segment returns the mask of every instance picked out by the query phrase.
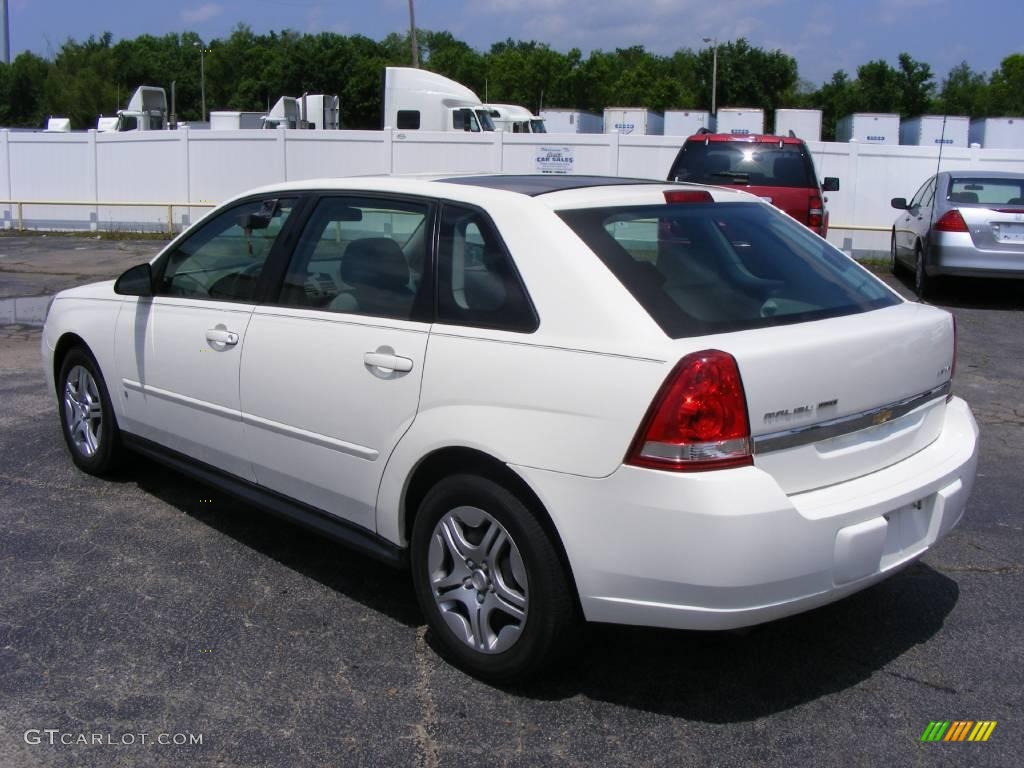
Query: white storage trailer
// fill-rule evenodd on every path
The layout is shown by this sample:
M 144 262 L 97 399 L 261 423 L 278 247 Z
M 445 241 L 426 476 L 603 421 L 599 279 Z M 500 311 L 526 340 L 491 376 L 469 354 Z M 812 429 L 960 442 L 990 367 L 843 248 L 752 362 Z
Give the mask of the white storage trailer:
M 745 135 L 764 134 L 764 113 L 763 109 L 743 108 L 720 108 L 715 116 L 714 132 L 722 134 Z
M 815 109 L 777 109 L 775 112 L 774 135 L 781 136 L 789 136 L 790 130 L 797 137 L 805 141 L 821 141 L 822 111 Z
M 711 130 L 711 117 L 709 111 L 691 110 L 667 110 L 664 115 L 664 135 L 687 136 L 694 135 L 702 129 Z
M 229 111 L 210 111 L 209 116 L 209 122 L 210 130 L 260 129 L 264 127 L 265 113 L 257 112 Z
M 968 117 L 960 116 L 925 115 L 904 120 L 900 124 L 900 145 L 935 146 L 941 145 L 957 147 L 967 147 L 970 121 Z
M 649 135 L 664 135 L 664 118 L 661 113 L 645 108 L 632 108 L 613 107 L 604 109 L 604 133 L 611 133 Z
M 854 142 L 877 144 L 899 144 L 900 126 L 900 118 L 898 114 L 882 113 L 856 113 L 846 116 L 837 121 L 836 130 L 836 142 Z
M 1024 117 L 989 117 L 970 121 L 969 140 L 971 144 L 977 144 L 986 149 L 1024 149 Z
M 603 133 L 603 117 L 595 113 L 570 109 L 555 108 L 542 110 L 539 115 L 544 121 L 548 133 L 593 134 Z

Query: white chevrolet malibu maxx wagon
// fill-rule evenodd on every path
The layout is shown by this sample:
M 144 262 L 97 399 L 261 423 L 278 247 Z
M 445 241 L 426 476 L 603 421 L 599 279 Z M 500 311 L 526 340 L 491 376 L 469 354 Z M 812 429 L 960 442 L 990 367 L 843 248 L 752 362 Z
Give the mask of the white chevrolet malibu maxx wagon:
M 579 176 L 483 176 L 430 180 L 389 178 L 304 181 L 259 189 L 223 204 L 171 243 L 159 256 L 111 281 L 59 293 L 44 325 L 43 354 L 72 461 L 87 473 L 105 473 L 125 448 L 136 451 L 393 564 L 407 565 L 436 644 L 453 661 L 482 678 L 504 680 L 533 671 L 566 645 L 578 620 L 717 630 L 756 624 L 827 603 L 877 582 L 921 556 L 960 521 L 975 476 L 978 428 L 966 403 L 951 394 L 956 330 L 948 312 L 905 300 L 846 256 L 784 214 L 745 193 L 718 188 Z

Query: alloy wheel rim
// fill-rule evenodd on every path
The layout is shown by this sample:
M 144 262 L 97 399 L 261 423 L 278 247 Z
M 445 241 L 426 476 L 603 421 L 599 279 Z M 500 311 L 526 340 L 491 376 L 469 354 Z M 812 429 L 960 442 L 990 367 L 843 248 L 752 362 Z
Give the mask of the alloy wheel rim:
M 83 366 L 77 365 L 70 370 L 65 380 L 64 391 L 64 417 L 70 439 L 76 451 L 86 458 L 92 457 L 99 450 L 103 416 L 101 400 L 97 384 L 90 372 Z
M 431 537 L 427 564 L 432 595 L 441 616 L 454 635 L 467 646 L 487 655 L 508 651 L 520 638 L 527 617 L 529 593 L 525 566 L 518 547 L 506 529 L 491 515 L 478 507 L 460 506 L 446 513 L 436 524 Z

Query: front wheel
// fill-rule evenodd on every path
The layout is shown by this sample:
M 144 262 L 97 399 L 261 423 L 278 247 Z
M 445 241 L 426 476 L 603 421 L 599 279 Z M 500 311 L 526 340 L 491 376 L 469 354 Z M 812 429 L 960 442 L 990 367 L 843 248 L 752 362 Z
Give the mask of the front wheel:
M 492 480 L 473 475 L 458 475 L 442 479 L 425 497 L 416 516 L 411 540 L 411 561 L 416 594 L 439 651 L 449 660 L 477 677 L 495 682 L 506 682 L 527 677 L 552 661 L 573 637 L 577 618 L 573 589 L 553 543 L 535 515 L 516 495 Z
M 919 242 L 915 249 L 915 273 L 914 286 L 915 292 L 919 300 L 923 302 L 930 293 L 931 281 L 926 271 L 925 265 L 924 252 Z
M 89 474 L 102 475 L 112 469 L 118 460 L 120 451 L 118 429 L 105 382 L 93 357 L 83 348 L 74 348 L 64 357 L 58 376 L 58 398 L 63 436 L 75 465 Z
M 893 232 L 891 236 L 890 255 L 890 270 L 893 275 L 898 275 L 902 270 L 902 266 L 898 258 L 895 232 Z

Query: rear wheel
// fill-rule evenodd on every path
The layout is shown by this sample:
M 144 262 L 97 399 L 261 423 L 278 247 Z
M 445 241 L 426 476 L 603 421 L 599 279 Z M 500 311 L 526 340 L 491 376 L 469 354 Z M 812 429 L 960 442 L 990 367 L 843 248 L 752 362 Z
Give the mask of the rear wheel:
M 118 429 L 106 386 L 95 360 L 87 350 L 79 347 L 69 351 L 62 362 L 57 382 L 60 418 L 64 438 L 75 465 L 89 474 L 100 475 L 107 473 L 115 466 L 120 454 Z
M 572 587 L 553 543 L 535 515 L 516 495 L 492 480 L 473 475 L 458 475 L 442 479 L 424 498 L 414 524 L 411 545 L 412 572 L 417 597 L 439 651 L 454 664 L 483 679 L 502 682 L 525 678 L 553 660 L 573 637 L 577 619 Z

